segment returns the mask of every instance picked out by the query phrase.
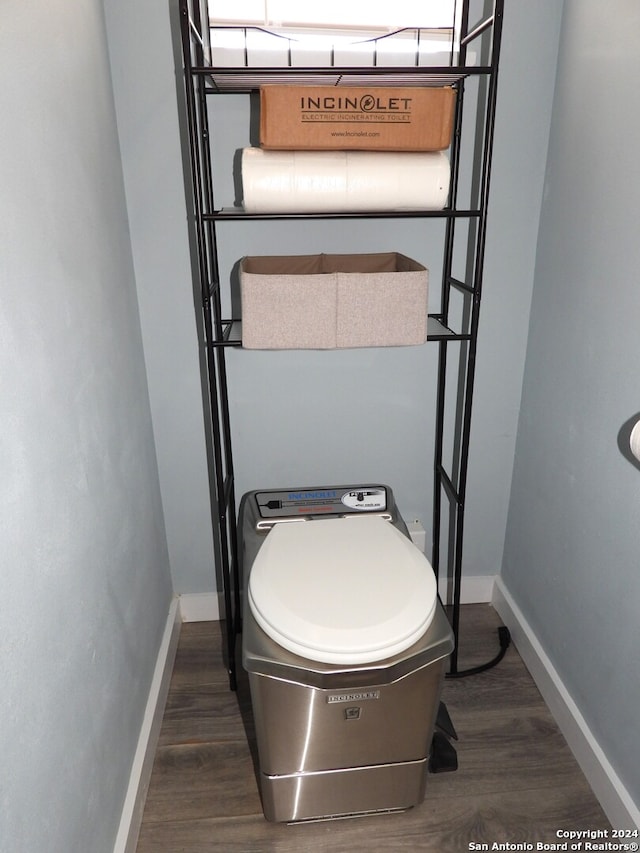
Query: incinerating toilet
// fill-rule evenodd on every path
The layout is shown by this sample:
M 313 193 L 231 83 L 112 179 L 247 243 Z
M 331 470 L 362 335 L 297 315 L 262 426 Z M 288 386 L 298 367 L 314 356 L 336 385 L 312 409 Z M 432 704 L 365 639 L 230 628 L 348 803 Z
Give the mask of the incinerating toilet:
M 265 818 L 274 821 L 300 821 L 405 809 L 423 801 L 428 760 L 447 659 L 453 648 L 453 634 L 437 596 L 435 576 L 429 562 L 409 538 L 388 486 L 369 485 L 251 492 L 242 498 L 239 521 L 244 587 L 242 659 L 249 678 L 259 757 L 259 779 Z

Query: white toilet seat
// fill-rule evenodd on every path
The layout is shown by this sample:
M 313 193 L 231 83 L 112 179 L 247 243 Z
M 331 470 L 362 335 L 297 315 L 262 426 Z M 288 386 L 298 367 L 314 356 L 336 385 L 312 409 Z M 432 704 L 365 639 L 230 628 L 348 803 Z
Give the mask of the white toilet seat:
M 315 661 L 349 665 L 383 660 L 407 649 L 426 631 L 434 616 L 437 599 L 436 579 L 428 560 L 410 540 L 388 521 L 378 517 L 321 519 L 278 524 L 269 532 L 252 566 L 248 587 L 248 601 L 252 614 L 265 633 L 287 650 Z

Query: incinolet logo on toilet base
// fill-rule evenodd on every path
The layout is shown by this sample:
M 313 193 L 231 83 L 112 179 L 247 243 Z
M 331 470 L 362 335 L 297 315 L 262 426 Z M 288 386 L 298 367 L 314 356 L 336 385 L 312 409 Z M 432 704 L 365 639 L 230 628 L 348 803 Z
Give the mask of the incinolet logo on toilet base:
M 369 690 L 371 691 L 349 692 L 345 692 L 337 694 L 332 694 L 327 696 L 327 703 L 331 704 L 338 703 L 355 702 L 378 699 L 380 698 L 380 690 Z

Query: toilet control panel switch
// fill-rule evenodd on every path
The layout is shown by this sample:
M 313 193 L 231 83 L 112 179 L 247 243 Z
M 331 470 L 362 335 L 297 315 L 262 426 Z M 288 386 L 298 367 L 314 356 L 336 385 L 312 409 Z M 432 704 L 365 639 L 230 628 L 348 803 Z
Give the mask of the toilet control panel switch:
M 318 517 L 357 515 L 365 513 L 388 514 L 387 487 L 377 484 L 357 485 L 348 486 L 337 486 L 257 492 L 255 496 L 259 513 L 258 527 L 270 526 L 279 521 L 288 521 Z

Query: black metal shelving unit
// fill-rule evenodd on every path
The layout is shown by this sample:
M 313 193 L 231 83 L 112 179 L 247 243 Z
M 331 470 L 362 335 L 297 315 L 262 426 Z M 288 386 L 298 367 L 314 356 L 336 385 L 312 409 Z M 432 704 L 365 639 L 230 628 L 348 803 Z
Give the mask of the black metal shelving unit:
M 241 347 L 241 318 L 222 318 L 217 226 L 218 222 L 253 220 L 413 218 L 446 220 L 439 313 L 429 315 L 428 340 L 439 345 L 433 487 L 432 565 L 436 574 L 447 577 L 449 614 L 457 643 L 450 664 L 450 676 L 465 675 L 458 668 L 458 646 L 469 445 L 485 248 L 503 9 L 503 0 L 494 0 L 487 14 L 484 7 L 477 22 L 470 23 L 471 0 L 459 0 L 458 30 L 453 36 L 450 66 L 378 67 L 213 67 L 211 59 L 209 24 L 204 0 L 179 0 L 184 71 L 185 140 L 191 196 L 188 212 L 195 251 L 194 269 L 202 312 L 200 327 L 205 360 L 210 477 L 214 515 L 215 560 L 224 598 L 227 662 L 230 687 L 236 688 L 235 644 L 241 621 L 233 462 L 225 355 L 227 347 Z M 207 101 L 212 96 L 253 92 L 265 83 L 277 83 L 344 86 L 451 86 L 457 91 L 453 137 L 450 150 L 451 178 L 449 202 L 443 210 L 368 213 L 276 214 L 248 214 L 238 209 L 219 209 L 215 206 Z M 458 207 L 459 184 L 463 155 L 469 162 L 469 204 Z M 464 122 L 466 90 L 474 77 L 472 128 Z M 450 345 L 457 344 L 456 380 L 451 382 Z M 462 301 L 455 318 L 451 303 L 454 291 Z M 445 438 L 451 446 L 451 458 L 445 462 Z M 463 272 L 454 276 L 454 269 L 462 265 Z M 469 60 L 472 45 L 475 58 Z

